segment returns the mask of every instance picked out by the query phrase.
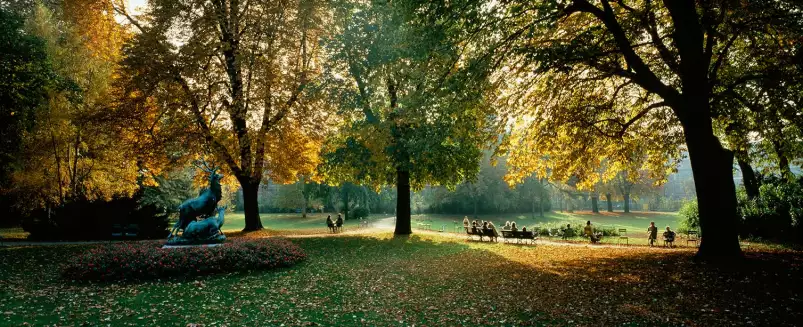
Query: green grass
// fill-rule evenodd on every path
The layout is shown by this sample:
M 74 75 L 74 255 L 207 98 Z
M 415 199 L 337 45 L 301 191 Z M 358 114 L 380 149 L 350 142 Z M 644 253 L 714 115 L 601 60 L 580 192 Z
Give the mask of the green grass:
M 800 308 L 803 283 L 798 283 L 803 259 L 799 252 L 748 252 L 748 260 L 730 268 L 691 264 L 692 250 L 659 250 L 644 248 L 615 248 L 547 246 L 522 246 L 469 242 L 423 235 L 406 238 L 390 238 L 386 233 L 378 236 L 342 236 L 293 239 L 310 257 L 295 267 L 277 270 L 202 277 L 192 280 L 118 284 L 76 284 L 58 279 L 59 262 L 88 250 L 88 246 L 0 248 L 0 326 L 36 325 L 139 326 L 224 326 L 335 326 L 476 326 L 589 325 L 669 326 L 688 325 L 711 326 L 751 324 L 756 325 L 794 325 L 803 317 Z

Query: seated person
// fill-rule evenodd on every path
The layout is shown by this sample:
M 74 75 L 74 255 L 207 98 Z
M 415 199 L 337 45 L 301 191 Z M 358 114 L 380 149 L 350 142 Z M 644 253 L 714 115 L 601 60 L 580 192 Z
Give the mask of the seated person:
M 470 223 L 469 218 L 468 220 L 467 216 L 464 216 L 463 222 L 463 226 L 465 227 L 469 227 Z
M 601 238 L 601 233 L 594 233 L 593 228 L 593 227 L 590 221 L 587 221 L 587 225 L 584 228 L 584 235 L 589 238 L 589 240 L 593 243 L 597 243 Z
M 488 227 L 491 231 L 493 233 L 493 237 L 495 238 L 498 237 L 499 234 L 495 226 L 492 222 L 488 222 Z
M 526 232 L 527 230 L 526 226 L 522 227 L 522 232 Z
M 338 216 L 335 222 L 336 227 L 338 230 L 342 230 L 342 226 L 344 222 L 344 221 L 340 214 L 338 214 Z
M 505 231 L 511 230 L 511 223 L 510 221 L 506 221 L 505 225 L 504 225 L 502 230 Z
M 478 231 L 478 222 L 475 220 L 473 220 L 471 224 L 472 227 L 471 228 L 472 233 L 475 233 L 475 235 Z
M 566 240 L 567 239 L 576 236 L 574 235 L 574 231 L 571 227 L 570 224 L 567 224 L 565 228 L 562 229 L 562 239 Z
M 333 220 L 332 220 L 330 215 L 328 215 L 326 221 L 327 225 L 331 232 L 334 232 L 335 230 L 335 224 Z
M 517 222 L 513 222 L 512 221 L 510 230 L 515 232 L 519 230 L 518 229 L 516 223 Z
M 663 234 L 664 242 L 665 246 L 668 245 L 671 247 L 675 239 L 675 232 L 671 231 L 670 227 L 666 225 L 666 230 Z

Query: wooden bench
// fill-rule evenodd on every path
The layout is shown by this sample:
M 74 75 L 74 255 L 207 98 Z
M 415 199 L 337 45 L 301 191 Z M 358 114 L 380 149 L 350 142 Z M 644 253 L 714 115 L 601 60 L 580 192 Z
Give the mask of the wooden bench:
M 526 241 L 529 240 L 532 244 L 536 239 L 536 234 L 532 231 L 517 231 L 503 230 L 502 235 L 506 243 L 510 240 L 515 239 L 517 243 L 521 242 L 522 240 Z
M 476 232 L 473 227 L 464 227 L 468 239 L 473 239 L 473 236 L 478 236 L 481 242 L 482 240 L 483 242 L 483 237 L 486 236 L 489 238 L 489 241 L 494 241 L 496 237 L 493 232 L 493 230 L 489 229 L 476 228 Z

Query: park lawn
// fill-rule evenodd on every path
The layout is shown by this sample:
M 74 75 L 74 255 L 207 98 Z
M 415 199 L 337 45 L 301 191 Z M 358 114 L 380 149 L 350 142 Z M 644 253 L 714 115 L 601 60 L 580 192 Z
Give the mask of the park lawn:
M 190 280 L 119 284 L 76 284 L 58 279 L 58 262 L 87 250 L 88 246 L 0 248 L 0 325 L 163 326 L 308 326 L 312 325 L 373 326 L 448 326 L 459 325 L 510 326 L 533 325 L 723 326 L 732 325 L 794 326 L 803 318 L 803 285 L 800 281 L 803 257 L 799 251 L 747 252 L 747 260 L 729 268 L 692 263 L 693 250 L 662 250 L 639 247 L 610 247 L 522 246 L 459 241 L 451 238 L 416 234 L 410 238 L 390 238 L 388 233 L 371 236 L 348 236 L 297 238 L 292 241 L 305 249 L 310 259 L 294 267 L 273 271 L 208 276 Z
M 308 213 L 306 218 L 302 218 L 301 213 L 289 213 L 285 214 L 275 213 L 268 214 L 262 213 L 260 217 L 264 228 L 272 230 L 279 230 L 302 231 L 309 234 L 327 232 L 326 219 L 327 215 L 331 215 L 333 220 L 336 220 L 337 214 L 317 213 Z M 241 231 L 245 225 L 244 213 L 240 212 L 226 213 L 223 231 L 226 232 Z M 351 219 L 344 221 L 344 229 L 348 230 L 359 226 L 359 220 Z M 368 221 L 388 217 L 383 215 L 373 215 L 368 217 Z

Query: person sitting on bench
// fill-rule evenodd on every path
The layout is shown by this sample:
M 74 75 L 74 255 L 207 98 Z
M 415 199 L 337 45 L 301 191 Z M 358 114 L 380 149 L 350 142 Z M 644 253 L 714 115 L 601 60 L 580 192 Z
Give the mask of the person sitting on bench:
M 571 227 L 570 224 L 567 224 L 565 228 L 562 229 L 562 237 L 560 237 L 564 240 L 566 240 L 569 238 L 574 237 L 574 231 Z
M 666 230 L 663 234 L 664 241 L 664 245 L 667 246 L 672 247 L 675 239 L 675 232 L 671 231 L 670 227 L 666 225 Z
M 504 225 L 502 230 L 506 231 L 511 230 L 511 223 L 510 221 L 506 221 L 505 225 Z
M 342 231 L 342 228 L 344 221 L 340 214 L 339 213 L 335 223 L 336 224 L 336 228 L 338 231 Z
M 589 239 L 592 243 L 596 243 L 601 239 L 602 235 L 601 233 L 594 233 L 593 228 L 593 227 L 590 221 L 587 221 L 587 225 L 584 228 L 584 232 L 585 236 L 589 238 Z
M 332 220 L 330 215 L 328 215 L 326 221 L 328 227 L 333 234 L 335 231 L 335 224 L 333 220 Z
M 478 222 L 475 220 L 473 220 L 471 224 L 472 227 L 471 228 L 473 234 L 477 234 L 478 232 Z
M 464 216 L 463 225 L 464 227 L 468 227 L 470 226 L 470 222 L 467 216 Z
M 518 229 L 515 221 L 511 223 L 511 228 L 510 230 L 515 232 L 519 230 Z
M 492 222 L 488 222 L 488 227 L 492 232 L 494 236 L 494 238 L 497 238 L 499 235 L 497 228 L 495 226 Z
M 523 228 L 522 226 L 522 232 L 526 232 L 527 230 L 525 225 Z

